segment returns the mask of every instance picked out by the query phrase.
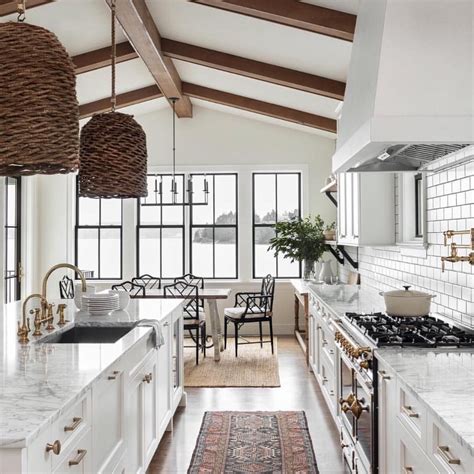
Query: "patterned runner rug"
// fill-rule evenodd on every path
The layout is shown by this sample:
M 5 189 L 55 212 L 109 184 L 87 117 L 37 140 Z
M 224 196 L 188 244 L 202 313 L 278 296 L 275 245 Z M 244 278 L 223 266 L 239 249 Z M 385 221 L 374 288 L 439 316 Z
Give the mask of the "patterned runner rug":
M 284 474 L 296 473 L 301 474 L 313 474 L 318 473 L 315 457 L 304 411 L 268 412 L 239 412 L 226 411 L 222 412 L 205 412 L 200 432 L 188 472 L 190 474 L 235 474 L 239 473 Z

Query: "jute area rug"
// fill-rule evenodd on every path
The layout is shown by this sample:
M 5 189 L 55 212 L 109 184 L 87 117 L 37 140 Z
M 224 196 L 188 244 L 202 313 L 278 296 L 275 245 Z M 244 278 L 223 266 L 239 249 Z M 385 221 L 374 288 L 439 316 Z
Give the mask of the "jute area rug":
M 221 352 L 221 362 L 215 362 L 213 358 L 214 348 L 207 350 L 206 358 L 200 357 L 199 365 L 195 365 L 195 350 L 191 348 L 184 348 L 184 386 L 189 387 L 279 387 L 280 383 L 277 350 L 277 338 L 274 338 L 274 355 L 271 354 L 270 344 L 264 344 L 262 349 L 259 344 L 239 345 L 238 357 L 235 357 L 233 338 L 228 338 L 226 351 Z M 257 341 L 257 338 L 245 338 L 250 341 Z
M 239 412 L 225 411 L 223 412 L 206 412 L 203 421 L 191 462 L 188 470 L 189 474 L 256 473 L 267 474 L 284 473 L 313 474 L 318 473 L 317 465 L 304 411 L 272 412 Z

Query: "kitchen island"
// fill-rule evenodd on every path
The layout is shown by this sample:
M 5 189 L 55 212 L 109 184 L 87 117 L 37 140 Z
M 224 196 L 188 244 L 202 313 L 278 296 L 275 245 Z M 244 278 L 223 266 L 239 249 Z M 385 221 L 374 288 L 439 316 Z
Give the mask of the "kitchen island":
M 368 383 L 374 387 L 374 403 L 368 410 L 374 410 L 378 433 L 374 432 L 377 437 L 377 452 L 375 456 L 380 472 L 396 472 L 408 468 L 407 472 L 474 472 L 474 404 L 471 397 L 474 392 L 474 349 L 451 347 L 438 348 L 376 347 L 373 351 L 373 380 Z M 339 401 L 338 394 L 342 393 L 340 372 L 346 358 L 339 343 L 335 342 L 336 331 L 344 323 L 349 326 L 346 312 L 365 313 L 384 312 L 384 299 L 374 290 L 351 285 L 323 285 L 308 283 L 307 287 L 310 293 L 310 365 L 319 383 L 335 421 L 341 429 L 341 438 L 344 454 L 349 451 L 350 442 L 344 437 L 342 418 L 346 416 Z M 355 437 L 354 462 L 360 473 L 374 468 L 358 451 L 358 441 Z M 440 315 L 432 314 L 436 318 L 447 320 Z M 347 461 L 351 465 L 351 455 Z
M 126 470 L 146 469 L 164 431 L 171 426 L 172 416 L 183 396 L 182 343 L 182 300 L 148 300 L 134 299 L 125 311 L 117 311 L 106 317 L 92 317 L 76 310 L 73 302 L 68 299 L 65 316 L 69 323 L 52 333 L 65 332 L 73 326 L 93 326 L 132 327 L 129 331 L 115 343 L 41 343 L 50 335 L 42 328 L 43 336 L 36 338 L 31 335 L 29 344 L 19 344 L 16 332 L 21 310 L 20 303 L 5 304 L 0 333 L 1 348 L 0 360 L 0 472 L 62 472 L 77 462 L 83 465 L 84 472 L 95 472 L 114 469 L 123 465 Z M 139 320 L 150 319 L 160 322 L 165 342 L 160 348 L 155 348 L 152 327 L 133 327 Z

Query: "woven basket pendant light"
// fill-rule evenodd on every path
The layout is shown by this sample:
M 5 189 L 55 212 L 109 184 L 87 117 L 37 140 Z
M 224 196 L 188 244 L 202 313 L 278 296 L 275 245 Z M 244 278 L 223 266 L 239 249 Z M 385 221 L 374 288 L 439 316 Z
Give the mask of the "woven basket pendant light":
M 18 23 L 12 22 L 0 23 L 0 176 L 12 176 L 67 173 L 77 171 L 79 164 L 79 112 L 76 94 L 76 83 L 73 63 L 65 49 L 53 33 L 39 26 L 23 23 L 25 16 L 25 0 L 19 7 Z
M 115 39 L 115 1 L 112 1 L 111 9 L 112 13 L 112 85 L 111 112 L 96 114 L 90 120 L 81 130 L 80 145 L 79 193 L 81 197 L 97 198 L 135 198 L 147 196 L 147 159 L 146 136 L 141 126 L 134 120 L 133 116 L 121 113 L 115 111 L 116 102 L 115 83 L 116 50 Z

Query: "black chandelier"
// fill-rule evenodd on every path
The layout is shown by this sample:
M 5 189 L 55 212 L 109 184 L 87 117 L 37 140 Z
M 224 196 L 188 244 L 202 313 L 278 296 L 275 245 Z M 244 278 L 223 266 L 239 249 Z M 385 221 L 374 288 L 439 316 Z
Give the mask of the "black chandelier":
M 186 186 L 185 195 L 187 195 L 187 201 L 184 196 L 182 202 L 179 201 L 179 196 L 178 185 L 176 177 L 176 138 L 175 115 L 175 105 L 178 98 L 171 98 L 173 112 L 172 127 L 172 162 L 171 185 L 170 189 L 171 197 L 171 202 L 163 202 L 163 178 L 157 174 L 155 176 L 154 188 L 152 193 L 149 192 L 149 197 L 142 200 L 141 206 L 171 206 L 194 205 L 208 205 L 209 199 L 209 186 L 207 178 L 204 173 L 203 191 L 204 200 L 196 202 L 193 198 L 194 193 L 192 176 L 189 176 L 186 182 Z M 148 202 L 151 196 L 153 202 Z

